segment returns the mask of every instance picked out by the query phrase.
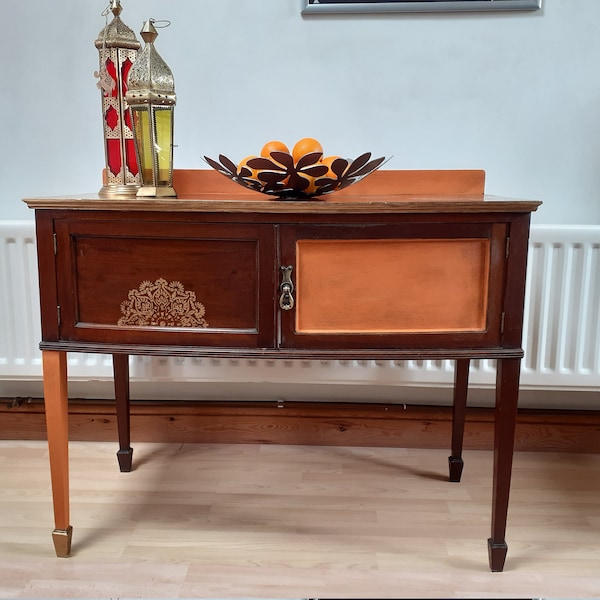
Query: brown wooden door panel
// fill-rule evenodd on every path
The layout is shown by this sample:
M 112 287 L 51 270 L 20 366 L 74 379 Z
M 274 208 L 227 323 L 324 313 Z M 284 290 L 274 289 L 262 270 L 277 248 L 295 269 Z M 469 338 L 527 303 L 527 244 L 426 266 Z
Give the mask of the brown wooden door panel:
M 501 310 L 504 285 L 507 226 L 503 225 L 470 224 L 463 227 L 420 224 L 412 226 L 348 227 L 292 227 L 282 230 L 282 264 L 293 266 L 295 293 L 295 309 L 281 312 L 281 347 L 352 348 L 365 346 L 391 348 L 416 347 L 497 347 L 501 338 Z
M 160 222 L 57 222 L 59 278 L 59 302 L 61 313 L 60 338 L 91 342 L 117 343 L 123 339 L 146 344 L 171 344 L 213 346 L 274 346 L 273 306 L 276 283 L 274 279 L 275 247 L 273 230 L 271 226 L 170 223 L 167 231 Z

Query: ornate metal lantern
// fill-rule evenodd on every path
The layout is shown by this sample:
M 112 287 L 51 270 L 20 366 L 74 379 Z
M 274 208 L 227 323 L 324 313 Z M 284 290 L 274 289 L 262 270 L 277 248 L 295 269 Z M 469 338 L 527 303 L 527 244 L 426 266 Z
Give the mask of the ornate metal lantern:
M 102 197 L 134 197 L 141 184 L 131 121 L 131 114 L 124 99 L 127 88 L 127 76 L 137 57 L 138 51 L 141 46 L 133 31 L 122 22 L 120 15 L 122 9 L 119 0 L 111 0 L 109 9 L 113 14 L 113 19 L 101 31 L 95 44 L 99 51 L 100 67 L 98 74 L 99 79 L 98 86 L 102 92 L 102 104 L 104 139 L 106 166 L 105 184 L 98 193 Z
M 174 79 L 171 71 L 154 47 L 154 42 L 158 34 L 154 25 L 155 21 L 151 19 L 145 22 L 141 31 L 141 35 L 145 43 L 129 73 L 126 100 L 132 112 L 133 129 L 136 142 L 137 155 L 143 186 L 137 191 L 137 196 L 158 197 L 177 197 L 172 184 L 173 156 L 173 115 L 176 98 L 174 87 Z

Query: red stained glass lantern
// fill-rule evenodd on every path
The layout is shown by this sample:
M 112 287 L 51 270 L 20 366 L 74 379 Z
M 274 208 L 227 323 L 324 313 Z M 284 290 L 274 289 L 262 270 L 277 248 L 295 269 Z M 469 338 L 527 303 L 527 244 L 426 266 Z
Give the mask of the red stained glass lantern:
M 141 183 L 131 120 L 131 112 L 125 100 L 129 71 L 136 60 L 140 44 L 132 30 L 124 24 L 120 17 L 122 9 L 119 0 L 111 0 L 109 9 L 114 18 L 101 31 L 95 44 L 99 52 L 100 68 L 97 74 L 99 78 L 98 86 L 101 90 L 104 139 L 106 164 L 104 185 L 99 192 L 100 197 L 120 198 L 135 197 Z

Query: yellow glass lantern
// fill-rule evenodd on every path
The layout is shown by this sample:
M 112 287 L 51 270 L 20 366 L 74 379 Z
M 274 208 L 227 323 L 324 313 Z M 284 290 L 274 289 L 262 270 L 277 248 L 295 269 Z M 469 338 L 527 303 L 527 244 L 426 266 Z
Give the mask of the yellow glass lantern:
M 137 196 L 154 197 L 176 197 L 176 193 L 172 185 L 173 157 L 173 115 L 176 98 L 174 87 L 174 79 L 171 71 L 154 47 L 154 42 L 158 34 L 154 25 L 155 21 L 150 19 L 145 22 L 141 31 L 141 36 L 145 43 L 129 73 L 126 100 L 131 110 L 138 162 L 140 167 L 142 186 L 137 192 Z
M 138 51 L 141 46 L 133 31 L 123 23 L 120 17 L 122 10 L 119 0 L 111 0 L 110 5 L 105 14 L 112 11 L 113 19 L 100 32 L 95 42 L 99 55 L 98 86 L 101 90 L 105 157 L 106 164 L 105 177 L 105 184 L 99 191 L 100 197 L 135 197 L 141 183 L 131 121 L 131 115 L 124 98 L 127 88 L 127 78 L 130 70 L 137 58 Z

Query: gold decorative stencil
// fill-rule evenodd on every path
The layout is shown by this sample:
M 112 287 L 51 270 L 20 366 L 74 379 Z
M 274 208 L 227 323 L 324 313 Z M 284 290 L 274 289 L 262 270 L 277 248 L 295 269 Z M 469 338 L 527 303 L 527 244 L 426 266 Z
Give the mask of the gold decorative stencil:
M 117 321 L 119 326 L 187 327 L 193 327 L 208 328 L 208 324 L 204 318 L 205 312 L 205 306 L 196 300 L 196 294 L 192 291 L 186 291 L 182 283 L 178 281 L 168 283 L 164 278 L 159 278 L 153 283 L 149 281 L 143 281 L 137 289 L 133 289 L 128 292 L 128 299 L 119 305 L 123 316 Z

